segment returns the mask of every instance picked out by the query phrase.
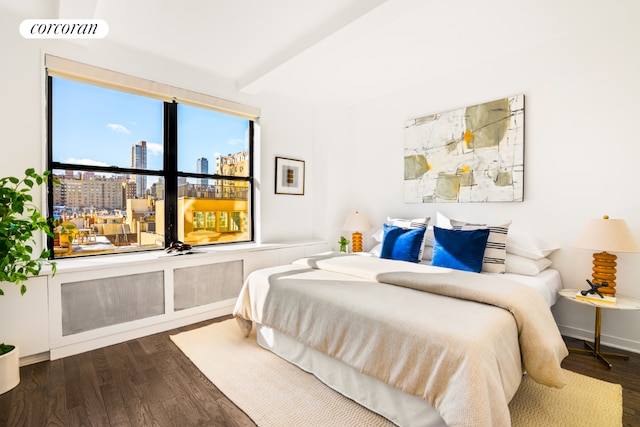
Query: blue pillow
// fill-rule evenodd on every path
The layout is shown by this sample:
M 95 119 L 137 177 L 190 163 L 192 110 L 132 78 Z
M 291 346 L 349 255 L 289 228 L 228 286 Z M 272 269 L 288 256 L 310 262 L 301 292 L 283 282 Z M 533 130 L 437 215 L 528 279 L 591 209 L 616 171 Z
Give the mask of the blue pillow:
M 384 234 L 380 258 L 406 261 L 418 263 L 420 260 L 420 251 L 422 247 L 426 228 L 405 228 L 383 224 Z
M 475 272 L 480 272 L 482 268 L 484 253 L 490 231 L 489 229 L 467 230 L 453 230 L 434 227 L 434 244 L 432 261 L 432 265 L 460 270 Z

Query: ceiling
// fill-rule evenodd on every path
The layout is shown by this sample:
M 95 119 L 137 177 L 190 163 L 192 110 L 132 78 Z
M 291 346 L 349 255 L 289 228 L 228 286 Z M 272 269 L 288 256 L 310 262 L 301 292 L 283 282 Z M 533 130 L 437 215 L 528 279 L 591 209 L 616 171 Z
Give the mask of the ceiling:
M 52 15 L 59 18 L 93 18 L 105 20 L 109 25 L 108 41 L 178 61 L 233 81 L 239 90 L 248 94 L 273 93 L 314 103 L 323 102 L 361 103 L 376 97 L 437 78 L 448 73 L 482 64 L 521 49 L 529 48 L 593 24 L 593 16 L 605 17 L 609 8 L 593 0 L 385 0 L 60 0 L 25 0 L 12 2 L 14 8 L 49 2 Z

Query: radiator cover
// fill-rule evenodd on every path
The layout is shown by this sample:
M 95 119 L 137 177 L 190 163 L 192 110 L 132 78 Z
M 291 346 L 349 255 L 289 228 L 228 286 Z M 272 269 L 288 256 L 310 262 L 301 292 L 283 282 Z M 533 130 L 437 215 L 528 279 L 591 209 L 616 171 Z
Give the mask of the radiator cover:
M 238 297 L 243 281 L 243 260 L 234 260 L 234 261 L 215 263 L 191 267 L 174 269 L 174 310 L 178 311 Z

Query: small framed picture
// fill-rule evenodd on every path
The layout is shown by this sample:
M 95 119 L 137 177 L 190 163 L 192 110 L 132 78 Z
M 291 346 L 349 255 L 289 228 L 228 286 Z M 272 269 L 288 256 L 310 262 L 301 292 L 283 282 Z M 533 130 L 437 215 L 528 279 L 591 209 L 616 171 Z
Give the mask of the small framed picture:
M 277 194 L 304 195 L 305 162 L 301 160 L 297 160 L 279 157 L 276 157 L 275 192 Z

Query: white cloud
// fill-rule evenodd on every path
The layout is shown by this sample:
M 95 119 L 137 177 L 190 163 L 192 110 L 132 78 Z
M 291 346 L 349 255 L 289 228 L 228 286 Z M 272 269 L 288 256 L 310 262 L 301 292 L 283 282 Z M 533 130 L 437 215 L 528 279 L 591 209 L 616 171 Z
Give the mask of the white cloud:
M 123 125 L 111 123 L 106 125 L 106 127 L 118 133 L 127 134 L 127 135 L 132 133 L 131 132 L 128 128 Z
M 153 155 L 161 155 L 163 152 L 163 147 L 161 144 L 155 143 L 151 143 L 147 142 L 147 150 Z
M 99 166 L 103 166 L 107 167 L 111 165 L 104 162 L 97 161 L 90 159 L 83 159 L 69 158 L 64 161 L 64 163 L 76 164 L 81 165 Z

